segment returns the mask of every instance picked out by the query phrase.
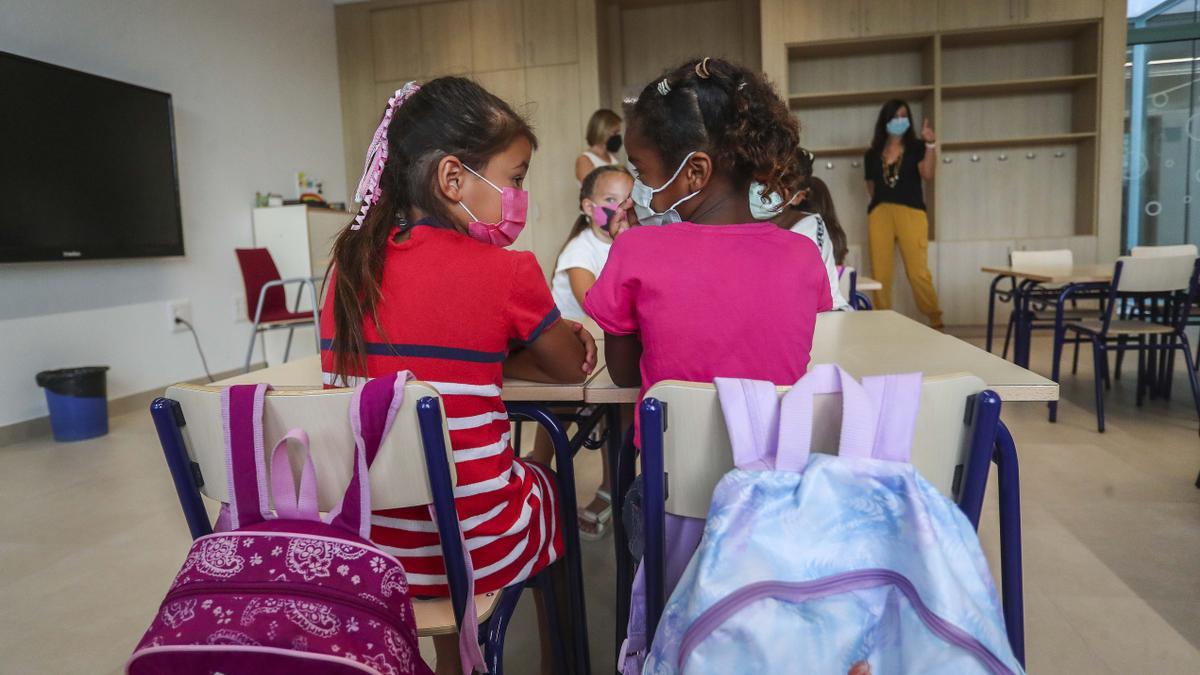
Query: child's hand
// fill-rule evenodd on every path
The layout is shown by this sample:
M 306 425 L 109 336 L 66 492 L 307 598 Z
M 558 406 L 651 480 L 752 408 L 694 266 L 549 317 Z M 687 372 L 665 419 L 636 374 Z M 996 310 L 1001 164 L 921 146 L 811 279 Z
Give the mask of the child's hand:
M 568 325 L 572 328 L 576 336 L 585 347 L 585 357 L 581 367 L 582 371 L 586 374 L 591 374 L 595 368 L 597 360 L 596 343 L 593 337 L 583 326 L 582 324 L 574 321 L 567 320 Z
M 637 219 L 632 207 L 632 199 L 628 198 L 620 204 L 619 204 L 609 224 L 608 232 L 611 237 L 615 239 L 619 234 L 637 225 Z

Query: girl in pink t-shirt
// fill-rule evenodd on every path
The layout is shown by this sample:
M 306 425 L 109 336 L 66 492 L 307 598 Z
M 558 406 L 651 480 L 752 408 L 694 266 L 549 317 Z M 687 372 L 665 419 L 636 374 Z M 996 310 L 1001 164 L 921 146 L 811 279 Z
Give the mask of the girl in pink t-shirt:
M 664 379 L 710 382 L 716 376 L 762 379 L 789 386 L 807 372 L 816 314 L 832 308 L 827 269 L 813 241 L 752 217 L 747 196 L 752 181 L 764 184 L 763 194 L 795 194 L 802 178 L 798 171 L 798 123 L 773 88 L 760 74 L 717 58 L 680 65 L 643 89 L 628 118 L 626 144 L 635 179 L 631 205 L 641 225 L 621 235 L 612 246 L 606 266 L 585 298 L 584 309 L 605 331 L 606 361 L 615 384 L 647 388 Z M 672 589 L 700 538 L 703 523 L 682 519 L 668 524 L 668 586 Z M 620 660 L 638 668 L 646 640 L 639 622 L 640 589 L 636 583 L 628 643 Z

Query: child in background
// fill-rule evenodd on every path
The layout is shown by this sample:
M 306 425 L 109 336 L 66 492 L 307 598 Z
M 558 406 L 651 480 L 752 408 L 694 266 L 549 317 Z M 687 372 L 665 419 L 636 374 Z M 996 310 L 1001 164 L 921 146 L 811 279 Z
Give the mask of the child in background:
M 662 226 L 633 228 L 615 240 L 606 266 L 585 299 L 584 309 L 604 331 L 608 369 L 616 385 L 641 386 L 641 393 L 665 378 L 709 383 L 717 376 L 753 378 L 790 386 L 806 373 L 817 313 L 831 309 L 829 281 L 818 250 L 812 241 L 753 218 L 746 195 L 753 180 L 765 185 L 764 193 L 797 194 L 802 178 L 798 168 L 798 123 L 770 84 L 757 72 L 719 59 L 706 58 L 681 65 L 644 88 L 628 116 L 626 147 L 634 171 L 633 207 L 641 224 Z M 703 531 L 703 520 L 671 517 L 667 525 L 668 593 L 675 586 Z M 636 672 L 645 656 L 643 574 L 636 577 L 627 644 L 618 658 L 626 673 Z
M 586 319 L 582 304 L 586 293 L 593 286 L 605 263 L 614 237 L 628 227 L 626 212 L 620 207 L 628 200 L 634 179 L 625 168 L 605 164 L 593 170 L 582 180 L 579 201 L 581 214 L 577 219 L 558 258 L 552 282 L 552 295 L 563 317 L 574 320 Z M 579 534 L 584 540 L 598 540 L 607 533 L 613 512 L 609 474 L 607 445 L 601 447 L 602 465 L 602 481 L 590 503 L 579 510 Z M 548 435 L 539 427 L 536 434 L 532 460 L 548 462 L 553 454 L 553 449 Z M 621 415 L 623 420 L 632 419 L 632 406 L 622 405 Z
M 847 253 L 846 238 L 838 220 L 828 188 L 822 180 L 812 175 L 814 155 L 806 150 L 800 149 L 798 161 L 798 168 L 803 180 L 801 189 L 786 203 L 778 193 L 763 195 L 759 183 L 752 184 L 750 194 L 750 208 L 756 219 L 770 220 L 780 227 L 808 237 L 817 245 L 828 273 L 833 307 L 837 311 L 846 311 L 852 308 L 842 294 L 839 282 L 842 271 L 842 264 Z
M 595 366 L 594 343 L 578 324 L 561 320 L 534 255 L 506 250 L 524 226 L 528 194 L 521 188 L 537 141 L 528 124 L 505 103 L 469 79 L 444 76 L 419 87 L 412 82 L 393 96 L 368 151 L 366 170 L 357 191 L 364 201 L 361 214 L 336 239 L 330 292 L 321 316 L 322 367 L 328 385 L 353 385 L 361 378 L 408 370 L 437 389 L 442 396 L 457 475 L 455 498 L 478 594 L 499 590 L 535 575 L 563 554 L 556 484 L 550 468 L 513 458 L 501 388 L 504 375 L 545 382 L 581 382 Z M 426 507 L 379 510 L 372 515 L 371 539 L 402 561 L 413 596 L 446 596 L 449 590 L 437 532 Z M 464 630 L 461 641 L 453 635 L 435 637 L 438 674 L 461 671 L 460 648 L 470 667 L 478 657 L 477 636 Z M 543 639 L 543 672 L 548 672 L 548 648 Z
M 632 175 L 622 167 L 605 165 L 593 170 L 583 179 L 579 200 L 581 213 L 577 219 L 558 258 L 552 282 L 552 295 L 562 315 L 568 319 L 581 320 L 586 317 L 582 307 L 584 296 L 595 282 L 607 259 L 614 235 L 625 227 L 625 212 L 618 207 L 629 198 L 633 183 Z

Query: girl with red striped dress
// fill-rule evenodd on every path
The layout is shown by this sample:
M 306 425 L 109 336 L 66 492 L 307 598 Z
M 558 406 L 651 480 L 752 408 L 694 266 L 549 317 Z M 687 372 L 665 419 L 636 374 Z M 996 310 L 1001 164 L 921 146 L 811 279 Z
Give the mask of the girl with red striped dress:
M 528 195 L 521 187 L 537 140 L 528 124 L 501 100 L 470 80 L 446 76 L 395 92 L 373 141 L 357 197 L 363 201 L 362 213 L 338 236 L 333 253 L 332 287 L 321 316 L 322 364 L 327 386 L 352 386 L 359 380 L 407 369 L 441 393 L 457 472 L 456 504 L 474 572 L 476 594 L 494 591 L 529 578 L 564 554 L 554 478 L 549 467 L 514 458 L 501 391 L 504 375 L 545 382 L 581 382 L 595 365 L 595 343 L 579 324 L 561 319 L 533 253 L 505 250 L 524 226 Z M 437 531 L 425 507 L 377 511 L 373 514 L 371 539 L 402 561 L 413 595 L 446 596 L 448 591 Z M 439 674 L 458 667 L 457 637 L 437 641 Z

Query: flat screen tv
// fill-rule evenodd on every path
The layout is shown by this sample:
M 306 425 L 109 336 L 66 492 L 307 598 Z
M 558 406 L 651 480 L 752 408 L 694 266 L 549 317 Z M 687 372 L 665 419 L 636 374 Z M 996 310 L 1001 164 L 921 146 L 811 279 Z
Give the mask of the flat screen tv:
M 170 94 L 0 52 L 0 262 L 183 256 L 182 229 Z

